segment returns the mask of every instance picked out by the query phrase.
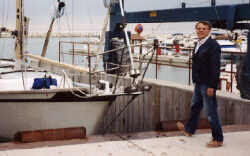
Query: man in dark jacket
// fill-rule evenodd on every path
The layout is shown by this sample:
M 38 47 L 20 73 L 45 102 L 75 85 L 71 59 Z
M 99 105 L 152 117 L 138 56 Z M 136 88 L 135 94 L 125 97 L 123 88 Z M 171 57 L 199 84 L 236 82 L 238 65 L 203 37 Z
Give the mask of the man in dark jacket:
M 177 122 L 177 126 L 182 132 L 186 136 L 192 136 L 195 132 L 199 120 L 200 112 L 204 105 L 205 109 L 205 112 L 208 118 L 212 132 L 212 140 L 206 145 L 209 147 L 218 147 L 223 145 L 223 134 L 220 122 L 219 121 L 217 109 L 216 90 L 218 85 L 220 73 L 220 62 L 221 50 L 219 45 L 216 41 L 212 39 L 210 34 L 211 26 L 209 22 L 203 21 L 199 21 L 195 27 L 198 38 L 198 42 L 193 50 L 193 54 L 192 75 L 194 86 L 194 93 L 192 99 L 190 116 L 185 126 L 181 122 Z

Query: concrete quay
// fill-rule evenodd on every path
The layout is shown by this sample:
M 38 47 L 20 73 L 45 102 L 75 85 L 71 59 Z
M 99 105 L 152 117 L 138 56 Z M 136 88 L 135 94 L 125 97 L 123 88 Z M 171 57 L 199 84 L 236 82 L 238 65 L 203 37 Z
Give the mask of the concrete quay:
M 79 139 L 59 141 L 27 143 L 23 144 L 11 142 L 9 143 L 0 144 L 0 156 L 14 156 L 18 155 L 33 156 L 42 156 L 46 155 L 61 156 L 76 155 L 93 156 L 91 155 L 100 156 L 117 156 L 115 155 L 124 156 L 132 155 L 141 156 L 224 156 L 222 155 L 233 156 L 237 155 L 242 156 L 248 156 L 250 151 L 249 144 L 250 146 L 250 125 L 232 125 L 223 127 L 225 140 L 223 146 L 218 148 L 207 148 L 206 144 L 211 138 L 210 130 L 206 129 L 196 131 L 198 134 L 191 137 L 180 136 L 180 132 L 158 132 L 154 131 L 150 132 L 145 132 L 126 134 L 111 134 L 95 136 L 91 136 L 87 139 Z

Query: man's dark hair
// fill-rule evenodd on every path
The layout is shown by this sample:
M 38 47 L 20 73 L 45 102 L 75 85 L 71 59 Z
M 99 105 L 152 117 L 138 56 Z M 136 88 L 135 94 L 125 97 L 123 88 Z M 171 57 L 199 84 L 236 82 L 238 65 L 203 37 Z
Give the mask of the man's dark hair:
M 205 21 L 198 21 L 195 26 L 196 29 L 198 25 L 198 24 L 202 24 L 208 26 L 208 27 L 210 31 L 212 27 L 210 23 L 211 22 Z

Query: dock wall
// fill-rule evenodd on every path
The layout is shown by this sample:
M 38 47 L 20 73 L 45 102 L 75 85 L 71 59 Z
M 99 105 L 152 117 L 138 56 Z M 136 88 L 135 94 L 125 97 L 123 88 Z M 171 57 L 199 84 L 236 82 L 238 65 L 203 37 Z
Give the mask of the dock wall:
M 162 121 L 187 120 L 189 115 L 191 100 L 193 92 L 193 86 L 189 86 L 167 81 L 147 79 L 143 82 L 152 86 L 152 89 L 142 95 L 139 95 L 131 104 L 127 105 L 128 102 L 131 97 L 125 96 L 117 98 L 110 107 L 103 120 L 100 124 L 98 133 L 103 133 L 104 131 L 108 133 L 123 133 L 132 132 L 149 131 L 156 130 L 158 125 Z M 220 120 L 222 125 L 243 124 L 250 124 L 250 100 L 246 100 L 239 97 L 241 96 L 227 92 L 217 91 L 218 109 Z M 77 82 L 88 82 L 89 77 L 84 74 L 80 74 L 77 72 L 71 72 L 70 77 Z M 132 80 L 126 80 L 120 83 L 128 83 Z M 201 117 L 204 118 L 207 117 L 202 113 Z M 111 121 L 115 121 L 111 124 L 110 126 Z M 113 79 L 109 77 L 108 79 Z
M 146 92 L 142 95 L 138 96 L 121 114 L 118 118 L 117 116 L 123 109 L 126 105 L 129 99 L 128 97 L 118 97 L 112 105 L 109 110 L 104 120 L 104 127 L 109 133 L 114 133 L 135 132 L 155 130 L 160 121 L 183 120 L 187 120 L 189 115 L 191 100 L 193 92 L 193 86 L 187 86 L 166 81 L 156 80 L 146 80 L 145 83 L 152 85 L 152 89 L 148 92 Z M 217 90 L 218 110 L 219 115 L 222 125 L 243 124 L 250 124 L 250 100 L 246 100 L 242 99 L 238 96 L 231 93 L 222 92 Z M 109 124 L 109 123 L 117 117 L 114 123 L 107 129 L 105 126 Z M 206 117 L 203 112 L 201 117 Z

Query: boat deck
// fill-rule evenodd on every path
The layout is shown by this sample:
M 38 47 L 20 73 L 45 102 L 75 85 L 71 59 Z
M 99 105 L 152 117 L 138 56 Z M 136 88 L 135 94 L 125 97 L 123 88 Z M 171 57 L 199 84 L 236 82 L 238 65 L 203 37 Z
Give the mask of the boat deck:
M 208 149 L 205 145 L 211 138 L 210 130 L 206 129 L 198 130 L 196 135 L 190 138 L 181 136 L 180 132 L 158 132 L 154 131 L 150 132 L 143 132 L 128 134 L 112 134 L 91 136 L 86 139 L 78 139 L 59 141 L 27 143 L 9 142 L 0 144 L 0 156 L 25 155 L 54 155 L 52 156 L 59 155 L 94 155 L 109 155 L 107 156 L 116 155 L 147 155 L 151 156 L 156 155 L 162 156 L 177 155 L 207 156 L 214 155 L 225 155 L 229 156 L 238 155 L 244 156 L 249 155 L 250 149 L 249 147 L 250 143 L 250 125 L 232 125 L 230 126 L 223 126 L 225 139 L 223 147 L 214 149 Z

